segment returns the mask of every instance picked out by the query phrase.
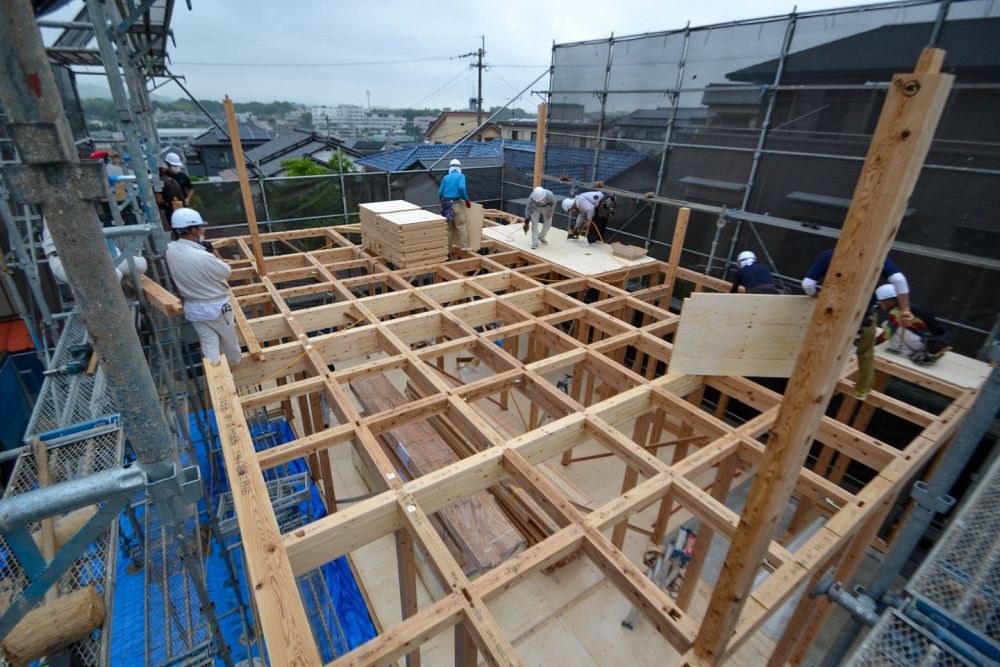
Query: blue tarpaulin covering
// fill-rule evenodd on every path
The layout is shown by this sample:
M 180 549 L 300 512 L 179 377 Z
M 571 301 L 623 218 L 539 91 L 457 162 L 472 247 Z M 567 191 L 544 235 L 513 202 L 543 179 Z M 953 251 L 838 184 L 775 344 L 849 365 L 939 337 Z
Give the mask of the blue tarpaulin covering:
M 324 663 L 364 643 L 377 634 L 346 558 L 342 557 L 300 578 L 298 587 Z M 163 616 L 161 587 L 155 586 L 146 591 L 144 572 L 127 573 L 128 556 L 120 539 L 118 576 L 116 580 L 112 624 L 110 665 L 145 665 L 146 650 L 144 605 L 149 594 L 150 616 Z M 204 558 L 209 594 L 213 601 L 223 635 L 229 644 L 234 662 L 238 663 L 248 658 L 236 592 L 226 585 L 229 572 L 214 540 L 211 553 Z M 198 435 L 196 416 L 191 415 L 190 427 L 206 493 L 212 499 L 211 512 L 217 507 L 216 497 L 229 489 L 220 453 L 212 454 Z M 294 440 L 294 436 L 286 421 L 278 420 L 250 426 L 257 450 Z M 184 638 L 175 628 L 172 633 L 174 648 L 168 656 L 163 638 L 150 637 L 149 665 L 161 665 L 179 658 L 177 646 L 184 646 Z M 309 500 L 298 506 L 304 521 L 312 521 L 326 514 L 318 489 L 310 482 Z M 307 471 L 305 462 L 299 459 L 265 473 L 267 480 Z M 240 550 L 236 552 L 235 563 L 242 599 L 248 601 L 248 587 Z M 124 538 L 134 538 L 129 522 L 123 516 L 120 522 Z M 214 418 L 210 411 L 209 417 L 214 439 L 218 438 Z M 184 590 L 175 586 L 171 592 Z

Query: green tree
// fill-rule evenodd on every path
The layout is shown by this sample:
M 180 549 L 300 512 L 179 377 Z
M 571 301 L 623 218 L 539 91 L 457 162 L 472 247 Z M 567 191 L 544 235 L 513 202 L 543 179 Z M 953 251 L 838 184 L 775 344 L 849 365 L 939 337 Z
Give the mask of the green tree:
M 301 115 L 300 120 L 300 124 L 305 128 L 314 128 L 314 120 L 313 116 L 311 112 L 306 112 Z

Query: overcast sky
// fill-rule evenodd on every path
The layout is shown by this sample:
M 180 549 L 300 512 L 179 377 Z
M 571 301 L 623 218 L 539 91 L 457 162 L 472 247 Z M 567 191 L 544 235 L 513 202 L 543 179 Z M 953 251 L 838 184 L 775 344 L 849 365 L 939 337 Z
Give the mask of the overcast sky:
M 861 3 L 832 0 L 763 0 L 753 3 L 730 0 L 630 0 L 545 3 L 534 0 L 508 0 L 504 2 L 324 1 L 194 0 L 191 12 L 184 2 L 175 2 L 172 25 L 177 44 L 169 49 L 174 73 L 185 76 L 187 86 L 198 98 L 221 99 L 226 93 L 237 101 L 288 101 L 321 105 L 344 103 L 367 104 L 366 90 L 373 106 L 464 107 L 475 94 L 476 72 L 468 66 L 472 59 L 454 57 L 478 49 L 481 34 L 485 39 L 487 69 L 483 79 L 485 107 L 505 103 L 549 66 L 553 40 L 557 43 L 682 28 L 689 20 L 693 26 L 788 13 L 796 3 L 800 12 Z M 156 92 L 170 98 L 184 96 L 178 87 L 169 83 Z M 514 106 L 533 107 L 541 100 L 524 98 Z M 548 79 L 544 79 L 532 89 L 545 89 Z

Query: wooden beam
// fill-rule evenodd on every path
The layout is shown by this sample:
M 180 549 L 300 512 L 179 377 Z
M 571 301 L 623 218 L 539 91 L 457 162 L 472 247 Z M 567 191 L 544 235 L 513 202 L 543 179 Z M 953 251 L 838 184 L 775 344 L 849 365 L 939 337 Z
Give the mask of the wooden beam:
M 809 326 L 810 335 L 803 346 L 758 472 L 694 647 L 697 656 L 716 664 L 722 657 L 753 583 L 758 565 L 766 550 L 781 512 L 785 509 L 814 433 L 825 410 L 857 330 L 929 148 L 954 77 L 933 72 L 894 76 L 849 212 Z
M 663 291 L 668 300 L 665 309 L 669 309 L 671 297 L 679 267 L 688 223 L 691 212 L 690 208 L 683 207 L 678 210 L 670 253 L 668 260 L 667 274 L 663 286 Z
M 242 148 L 239 127 L 236 117 L 233 103 L 229 97 L 225 95 L 223 103 L 226 115 L 234 161 L 239 179 L 243 205 L 250 233 L 257 274 L 262 277 L 268 273 L 264 260 L 254 206 L 247 173 L 244 154 Z
M 140 282 L 148 303 L 165 315 L 169 317 L 183 314 L 183 305 L 179 297 L 176 296 L 154 281 L 147 275 L 144 274 L 140 276 Z
M 544 161 L 546 142 L 547 121 L 548 107 L 547 103 L 543 102 L 538 105 L 537 114 L 534 160 L 532 186 L 537 187 L 541 186 L 544 174 Z
M 282 539 L 263 478 L 256 465 L 256 454 L 225 357 L 218 364 L 206 363 L 204 368 L 215 411 L 222 451 L 229 474 L 234 507 L 243 540 L 250 589 L 262 616 L 269 620 L 262 623 L 269 661 L 273 664 L 310 666 L 322 664 L 286 553 L 280 546 Z M 270 548 L 258 548 L 262 544 L 269 544 Z

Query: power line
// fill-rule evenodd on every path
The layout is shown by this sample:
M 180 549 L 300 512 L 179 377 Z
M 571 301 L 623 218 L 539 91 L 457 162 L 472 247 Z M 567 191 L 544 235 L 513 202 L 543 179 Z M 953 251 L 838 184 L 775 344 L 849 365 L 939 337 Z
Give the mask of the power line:
M 272 63 L 228 62 L 173 61 L 174 65 L 216 67 L 293 68 L 352 67 L 390 65 L 452 60 L 456 57 L 448 56 L 441 57 L 415 58 L 408 59 L 379 61 L 353 62 L 334 62 Z
M 454 77 L 450 78 L 447 82 L 419 101 L 409 106 L 408 108 L 419 108 L 419 105 L 423 104 L 429 100 L 441 94 L 464 75 L 467 75 L 470 71 L 467 67 L 463 66 L 461 70 Z

